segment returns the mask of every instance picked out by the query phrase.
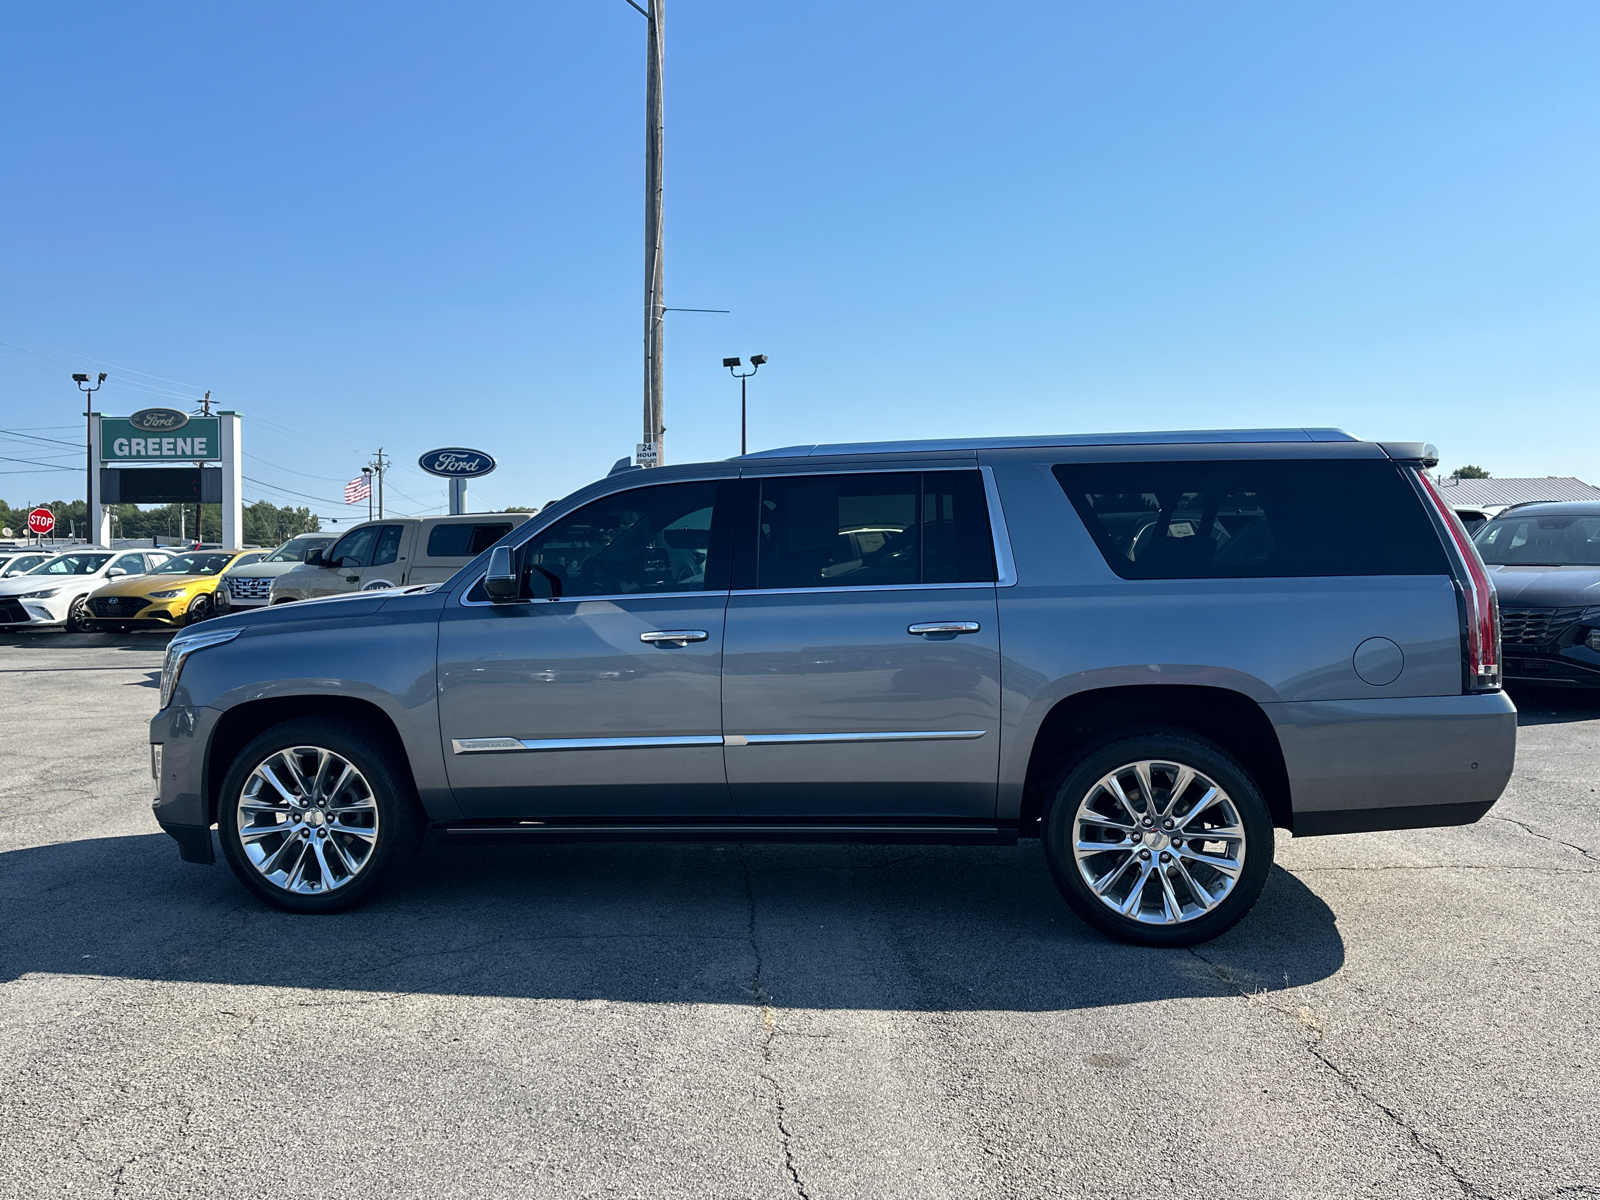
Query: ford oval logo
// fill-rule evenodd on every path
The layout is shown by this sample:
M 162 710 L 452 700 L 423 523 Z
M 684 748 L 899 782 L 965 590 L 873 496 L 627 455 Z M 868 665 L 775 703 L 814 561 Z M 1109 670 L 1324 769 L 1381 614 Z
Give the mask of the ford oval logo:
M 179 411 L 165 408 L 152 408 L 135 412 L 127 419 L 133 428 L 142 432 L 164 432 L 176 430 L 186 425 L 190 419 L 188 415 Z
M 467 478 L 485 475 L 493 471 L 496 466 L 495 460 L 487 453 L 477 450 L 461 448 L 442 448 L 427 452 L 418 459 L 419 465 L 424 471 L 434 475 L 452 478 Z

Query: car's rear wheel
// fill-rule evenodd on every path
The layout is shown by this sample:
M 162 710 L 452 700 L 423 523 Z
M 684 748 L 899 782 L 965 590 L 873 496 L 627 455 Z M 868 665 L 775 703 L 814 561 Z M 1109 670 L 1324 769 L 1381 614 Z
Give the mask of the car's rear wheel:
M 236 757 L 225 778 L 218 806 L 218 828 L 225 857 L 239 880 L 258 897 L 283 910 L 302 913 L 329 913 L 352 907 L 409 864 L 420 842 L 424 822 L 409 774 L 396 751 L 366 726 L 347 720 L 301 718 L 278 725 L 257 737 Z
M 1192 945 L 1220 935 L 1243 918 L 1263 890 L 1272 862 L 1274 843 L 1270 813 L 1256 783 L 1238 762 L 1216 745 L 1183 731 L 1153 731 L 1126 736 L 1100 746 L 1068 766 L 1058 777 L 1044 813 L 1043 836 L 1050 870 L 1065 899 L 1083 920 L 1114 937 L 1139 944 L 1174 947 Z

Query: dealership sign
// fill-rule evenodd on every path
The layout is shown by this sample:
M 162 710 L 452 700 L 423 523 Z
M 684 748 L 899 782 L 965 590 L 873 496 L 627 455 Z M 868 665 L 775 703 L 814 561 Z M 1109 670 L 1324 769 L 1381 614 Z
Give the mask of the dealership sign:
M 218 417 L 194 417 L 169 409 L 146 409 L 125 418 L 100 418 L 101 456 L 104 461 L 133 461 L 150 462 L 173 461 L 213 461 L 221 458 Z
M 496 468 L 495 460 L 485 452 L 462 448 L 444 448 L 430 451 L 422 455 L 418 461 L 420 467 L 430 474 L 450 478 L 471 478 L 486 475 Z

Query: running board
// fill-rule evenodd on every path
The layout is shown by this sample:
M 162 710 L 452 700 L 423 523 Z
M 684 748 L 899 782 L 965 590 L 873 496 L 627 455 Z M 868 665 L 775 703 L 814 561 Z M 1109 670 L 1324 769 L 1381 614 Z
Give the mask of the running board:
M 578 823 L 530 820 L 463 824 L 435 824 L 432 829 L 447 845 L 495 842 L 532 842 L 549 843 L 673 841 L 688 842 L 860 843 L 938 845 L 1015 845 L 1018 837 L 1015 825 L 928 824 L 712 823 Z

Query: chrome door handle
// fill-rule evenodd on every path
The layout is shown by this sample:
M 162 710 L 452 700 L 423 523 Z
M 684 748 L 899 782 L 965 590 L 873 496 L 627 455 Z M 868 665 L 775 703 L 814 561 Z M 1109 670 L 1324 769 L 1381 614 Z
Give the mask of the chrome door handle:
M 947 621 L 919 623 L 908 626 L 908 633 L 912 635 L 934 636 L 978 633 L 981 625 L 975 621 Z
M 640 634 L 640 641 L 647 643 L 676 643 L 681 644 L 708 640 L 709 634 L 704 630 L 664 630 L 662 631 L 648 631 Z

